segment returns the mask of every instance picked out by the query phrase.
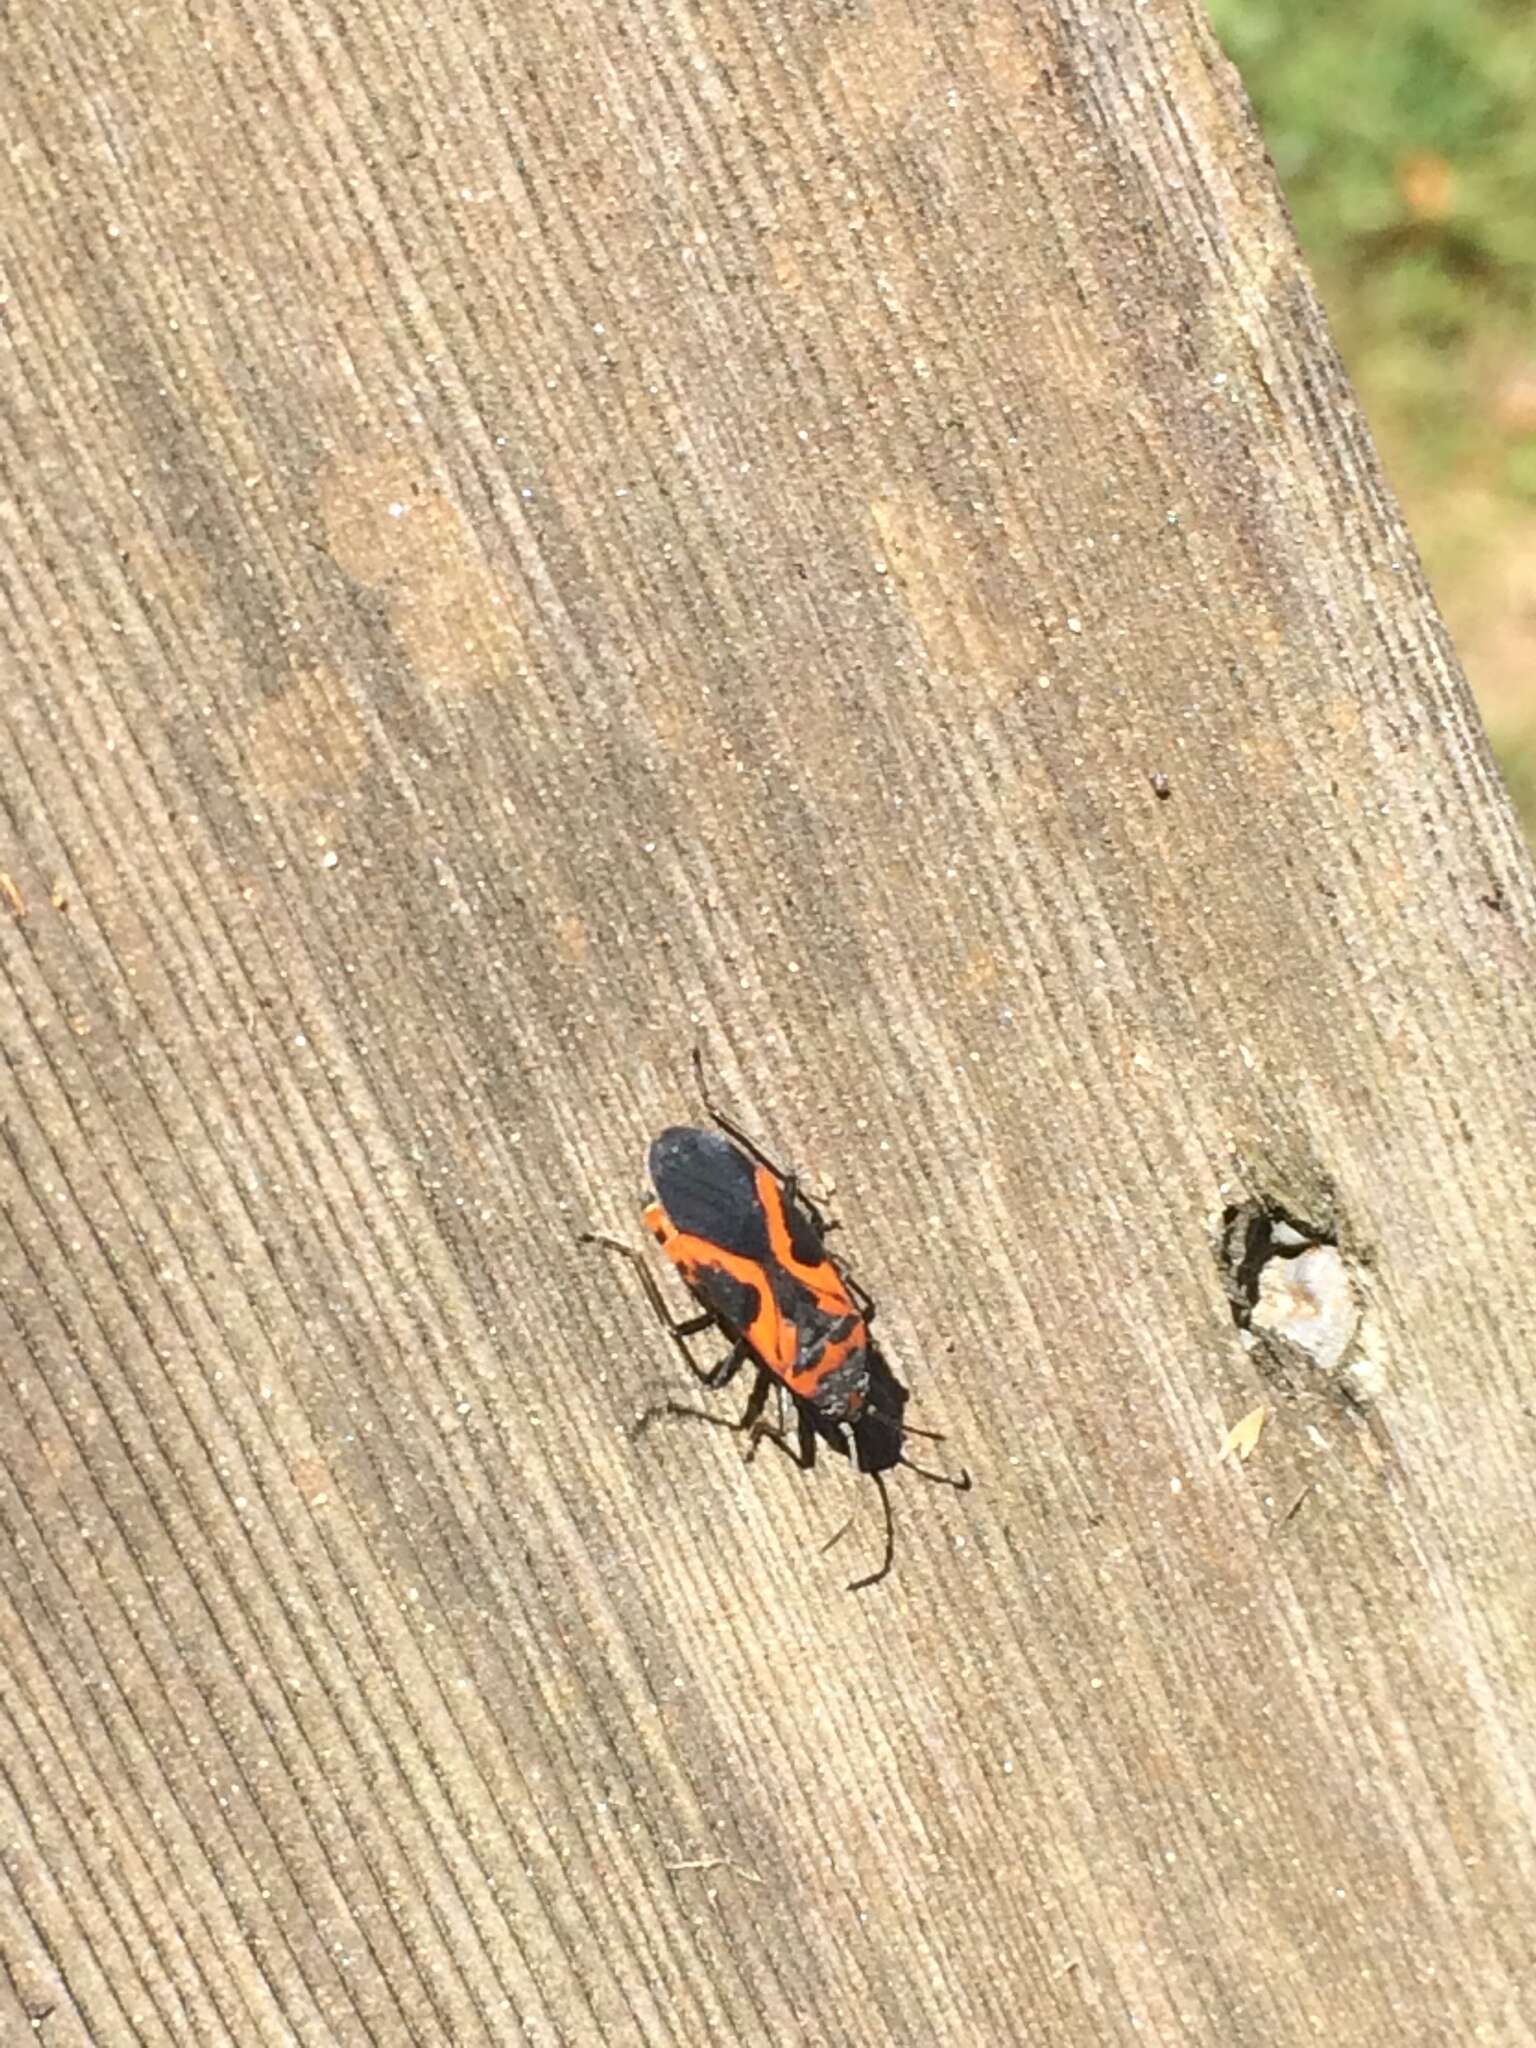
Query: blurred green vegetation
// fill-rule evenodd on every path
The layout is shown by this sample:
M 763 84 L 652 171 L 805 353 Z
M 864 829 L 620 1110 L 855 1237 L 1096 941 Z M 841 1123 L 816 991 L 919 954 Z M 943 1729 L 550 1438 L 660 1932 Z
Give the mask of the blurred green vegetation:
M 1536 7 L 1488 0 L 1267 0 L 1208 0 L 1214 25 L 1253 100 L 1338 342 L 1406 511 L 1528 826 L 1536 836 Z

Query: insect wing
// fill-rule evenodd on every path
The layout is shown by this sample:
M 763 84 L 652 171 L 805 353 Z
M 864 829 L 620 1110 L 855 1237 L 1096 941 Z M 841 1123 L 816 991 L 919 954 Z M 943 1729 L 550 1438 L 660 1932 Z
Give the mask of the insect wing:
M 794 1363 L 798 1337 L 782 1317 L 769 1221 L 763 1209 L 756 1167 L 739 1149 L 717 1133 L 690 1127 L 673 1127 L 663 1131 L 650 1147 L 648 1164 L 657 1199 L 652 1228 L 691 1291 L 730 1335 L 746 1338 L 760 1362 L 779 1374 Z
M 680 1235 L 709 1244 L 737 1258 L 760 1263 L 770 1256 L 769 1226 L 759 1196 L 756 1171 L 751 1161 L 726 1139 L 713 1132 L 689 1127 L 672 1127 L 663 1131 L 650 1146 L 648 1165 L 656 1196 L 673 1228 Z

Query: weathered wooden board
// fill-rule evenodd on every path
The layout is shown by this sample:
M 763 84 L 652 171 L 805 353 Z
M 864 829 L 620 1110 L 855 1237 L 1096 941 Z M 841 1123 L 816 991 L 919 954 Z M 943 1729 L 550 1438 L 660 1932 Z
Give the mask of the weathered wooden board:
M 3 442 L 4 1455 L 0 1460 L 0 2040 L 75 2043 L 1359 2044 L 1533 2039 L 1533 875 L 1304 276 L 1240 95 L 1196 14 L 1176 5 L 369 4 L 17 5 L 6 11 Z M 694 1110 L 686 1053 L 699 1038 L 740 1116 L 825 1184 L 920 1415 L 977 1476 L 963 1499 L 900 1476 L 896 1574 L 852 1598 L 878 1517 L 820 1558 L 855 1489 L 836 1459 L 807 1477 L 701 1427 L 626 1433 L 680 1372 L 631 1279 L 574 1246 L 581 1225 L 632 1230 L 645 1138 Z M 1221 1262 L 1222 1216 L 1253 1202 L 1337 1241 L 1364 1313 L 1345 1395 L 1241 1342 Z M 1269 1420 L 1248 1461 L 1217 1459 L 1228 1429 L 1263 1401 Z

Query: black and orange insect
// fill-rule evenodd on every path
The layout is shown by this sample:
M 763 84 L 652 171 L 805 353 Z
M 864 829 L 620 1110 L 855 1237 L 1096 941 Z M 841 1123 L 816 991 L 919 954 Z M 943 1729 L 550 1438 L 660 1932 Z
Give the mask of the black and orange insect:
M 811 1469 L 818 1441 L 825 1442 L 878 1484 L 884 1513 L 885 1547 L 881 1565 L 849 1589 L 875 1584 L 889 1573 L 894 1555 L 894 1527 L 883 1473 L 899 1463 L 926 1479 L 967 1491 L 970 1475 L 935 1473 L 913 1464 L 902 1449 L 905 1436 L 934 1434 L 912 1429 L 902 1420 L 907 1397 L 871 1336 L 876 1304 L 827 1248 L 826 1238 L 836 1227 L 802 1188 L 709 1100 L 699 1053 L 692 1060 L 705 1108 L 716 1128 L 669 1126 L 649 1146 L 648 1165 L 654 1192 L 642 1219 L 702 1310 L 681 1322 L 670 1316 L 656 1280 L 640 1251 L 604 1234 L 582 1233 L 581 1240 L 617 1252 L 635 1265 L 654 1311 L 703 1389 L 720 1391 L 748 1360 L 757 1368 L 752 1393 L 738 1422 L 667 1400 L 644 1413 L 641 1428 L 661 1414 L 695 1417 L 748 1434 L 747 1459 L 765 1437 Z M 688 1350 L 688 1339 L 717 1328 L 732 1347 L 714 1367 L 700 1367 Z M 792 1452 L 782 1426 L 782 1397 L 792 1398 L 798 1422 L 797 1447 Z M 776 1389 L 781 1399 L 779 1428 L 764 1420 L 767 1400 Z M 823 1548 L 829 1548 L 851 1527 L 851 1516 Z

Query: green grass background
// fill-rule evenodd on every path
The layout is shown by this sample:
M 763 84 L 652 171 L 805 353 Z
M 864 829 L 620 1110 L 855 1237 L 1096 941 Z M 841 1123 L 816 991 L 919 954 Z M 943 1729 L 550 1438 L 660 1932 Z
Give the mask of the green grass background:
M 1334 329 L 1533 841 L 1536 837 L 1536 5 L 1474 0 L 1208 0 L 1214 26 L 1253 100 Z

